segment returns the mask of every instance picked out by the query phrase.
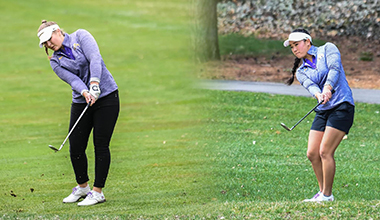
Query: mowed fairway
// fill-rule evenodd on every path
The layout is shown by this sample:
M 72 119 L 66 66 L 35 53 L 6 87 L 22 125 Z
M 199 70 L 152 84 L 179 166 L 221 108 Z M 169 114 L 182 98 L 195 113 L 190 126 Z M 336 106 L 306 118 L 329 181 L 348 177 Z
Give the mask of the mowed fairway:
M 0 2 L 1 21 L 0 26 L 0 73 L 1 81 L 0 110 L 0 219 L 287 219 L 380 219 L 379 182 L 379 105 L 357 104 L 354 127 L 348 137 L 337 150 L 337 174 L 334 186 L 336 202 L 324 204 L 306 204 L 300 201 L 315 194 L 317 186 L 311 166 L 306 157 L 307 134 L 313 114 L 290 133 L 280 126 L 280 122 L 291 125 L 304 115 L 316 102 L 310 98 L 238 92 L 209 91 L 196 89 L 196 69 L 191 51 L 191 1 L 182 0 L 102 1 L 97 0 L 73 1 L 12 0 Z M 59 146 L 67 135 L 71 98 L 70 87 L 60 80 L 52 71 L 43 49 L 39 48 L 36 33 L 42 19 L 56 21 L 66 32 L 70 33 L 80 28 L 90 31 L 96 39 L 105 62 L 119 86 L 121 102 L 121 111 L 111 145 L 112 162 L 109 177 L 104 190 L 107 202 L 91 207 L 79 207 L 75 204 L 63 204 L 62 199 L 68 195 L 75 184 L 67 143 L 60 152 L 54 153 L 47 145 Z M 91 138 L 88 147 L 90 184 L 94 176 L 94 158 Z
M 319 189 L 310 163 L 306 156 L 308 131 L 311 125 L 315 113 L 313 113 L 294 129 L 290 132 L 281 127 L 280 122 L 292 125 L 308 112 L 317 102 L 312 98 L 239 92 L 216 91 L 210 94 L 213 100 L 210 105 L 213 115 L 208 118 L 207 128 L 210 135 L 212 149 L 209 156 L 216 164 L 214 173 L 219 177 L 215 183 L 215 188 L 219 189 L 218 201 L 224 202 L 223 206 L 219 207 L 226 219 L 336 219 L 376 219 L 380 218 L 379 207 L 379 168 L 380 153 L 378 140 L 380 136 L 378 117 L 379 117 L 380 106 L 360 103 L 356 104 L 356 113 L 354 125 L 347 139 L 343 140 L 335 153 L 337 169 L 333 192 L 337 201 L 330 203 L 317 204 L 309 203 L 303 203 L 302 200 L 313 196 Z
M 190 4 L 185 1 L 155 1 L 151 0 L 137 1 L 41 1 L 17 0 L 0 2 L 0 11 L 2 16 L 0 42 L 1 107 L 0 122 L 0 218 L 54 218 L 89 219 L 119 216 L 135 218 L 139 216 L 172 216 L 183 213 L 196 213 L 199 207 L 211 200 L 208 196 L 210 170 L 206 169 L 207 159 L 199 133 L 202 115 L 198 106 L 204 98 L 194 87 L 190 34 Z M 63 204 L 61 200 L 70 193 L 75 181 L 69 157 L 68 142 L 58 154 L 48 148 L 49 144 L 59 147 L 67 135 L 71 100 L 71 88 L 57 77 L 51 69 L 44 50 L 38 47 L 37 31 L 42 19 L 56 21 L 68 34 L 82 27 L 91 32 L 97 41 L 104 60 L 119 86 L 121 103 L 121 111 L 111 145 L 112 161 L 109 177 L 104 190 L 107 202 L 93 207 L 79 208 L 74 204 Z M 91 183 L 94 177 L 94 162 L 92 140 L 90 140 L 88 152 Z

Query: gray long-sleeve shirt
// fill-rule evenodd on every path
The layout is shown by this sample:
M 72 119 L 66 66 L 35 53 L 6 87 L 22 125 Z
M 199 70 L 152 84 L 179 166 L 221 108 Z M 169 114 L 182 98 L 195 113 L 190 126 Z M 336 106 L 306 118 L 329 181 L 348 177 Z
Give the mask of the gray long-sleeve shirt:
M 116 83 L 112 75 L 108 70 L 102 58 L 97 44 L 94 38 L 87 30 L 80 29 L 71 34 L 65 34 L 63 46 L 70 48 L 72 52 L 73 59 L 68 56 L 61 50 L 55 51 L 50 61 L 51 66 L 56 75 L 72 87 L 72 91 L 73 103 L 84 103 L 86 102 L 84 98 L 81 94 L 84 90 L 89 90 L 90 81 L 98 81 L 101 92 L 99 99 L 117 90 L 118 88 Z

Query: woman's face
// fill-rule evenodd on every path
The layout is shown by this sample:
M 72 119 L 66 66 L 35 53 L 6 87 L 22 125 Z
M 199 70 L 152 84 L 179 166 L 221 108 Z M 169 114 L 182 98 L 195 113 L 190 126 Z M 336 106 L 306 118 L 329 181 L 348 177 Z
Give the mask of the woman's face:
M 289 44 L 293 53 L 297 58 L 301 59 L 306 57 L 311 46 L 310 40 L 306 39 L 308 40 L 294 41 L 290 41 Z
M 43 44 L 46 46 L 46 47 L 54 51 L 55 51 L 59 50 L 62 46 L 63 40 L 64 40 L 64 36 L 62 34 L 60 30 L 57 30 L 53 32 L 51 38 Z

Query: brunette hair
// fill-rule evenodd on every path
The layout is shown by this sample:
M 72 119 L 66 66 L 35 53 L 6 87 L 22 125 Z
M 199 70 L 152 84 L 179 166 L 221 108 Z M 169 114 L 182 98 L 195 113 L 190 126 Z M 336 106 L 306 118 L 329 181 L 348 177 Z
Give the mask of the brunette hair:
M 292 74 L 291 76 L 286 82 L 287 85 L 291 85 L 294 82 L 295 74 L 298 68 L 301 61 L 302 60 L 296 57 L 295 59 L 291 73 Z M 305 33 L 309 35 L 311 34 L 306 30 L 301 28 L 299 28 L 294 30 L 293 29 L 292 33 L 296 32 Z

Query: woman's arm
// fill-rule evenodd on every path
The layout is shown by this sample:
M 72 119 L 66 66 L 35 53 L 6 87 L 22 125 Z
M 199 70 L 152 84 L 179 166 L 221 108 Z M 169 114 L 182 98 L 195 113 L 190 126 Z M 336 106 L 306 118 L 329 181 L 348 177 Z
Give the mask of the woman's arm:
M 320 93 L 321 93 L 321 89 L 319 88 L 318 84 L 317 84 L 310 79 L 303 71 L 299 69 L 296 74 L 297 79 L 303 87 L 307 89 L 311 95 L 312 95 L 316 98 L 318 98 L 316 95 Z
M 102 72 L 102 59 L 99 48 L 94 38 L 88 31 L 81 29 L 79 30 L 78 31 L 78 40 L 84 54 L 86 58 L 90 64 L 90 82 L 96 82 L 100 83 L 101 76 Z
M 339 80 L 341 68 L 341 58 L 340 53 L 338 49 L 334 44 L 330 43 L 326 43 L 325 50 L 326 60 L 328 71 L 329 69 L 326 81 L 325 86 L 330 86 L 331 88 L 330 90 L 334 88 Z
M 84 82 L 76 75 L 65 69 L 61 67 L 53 60 L 51 60 L 50 63 L 53 70 L 59 78 L 71 86 L 73 90 L 83 95 L 83 92 L 88 90 L 88 88 Z

